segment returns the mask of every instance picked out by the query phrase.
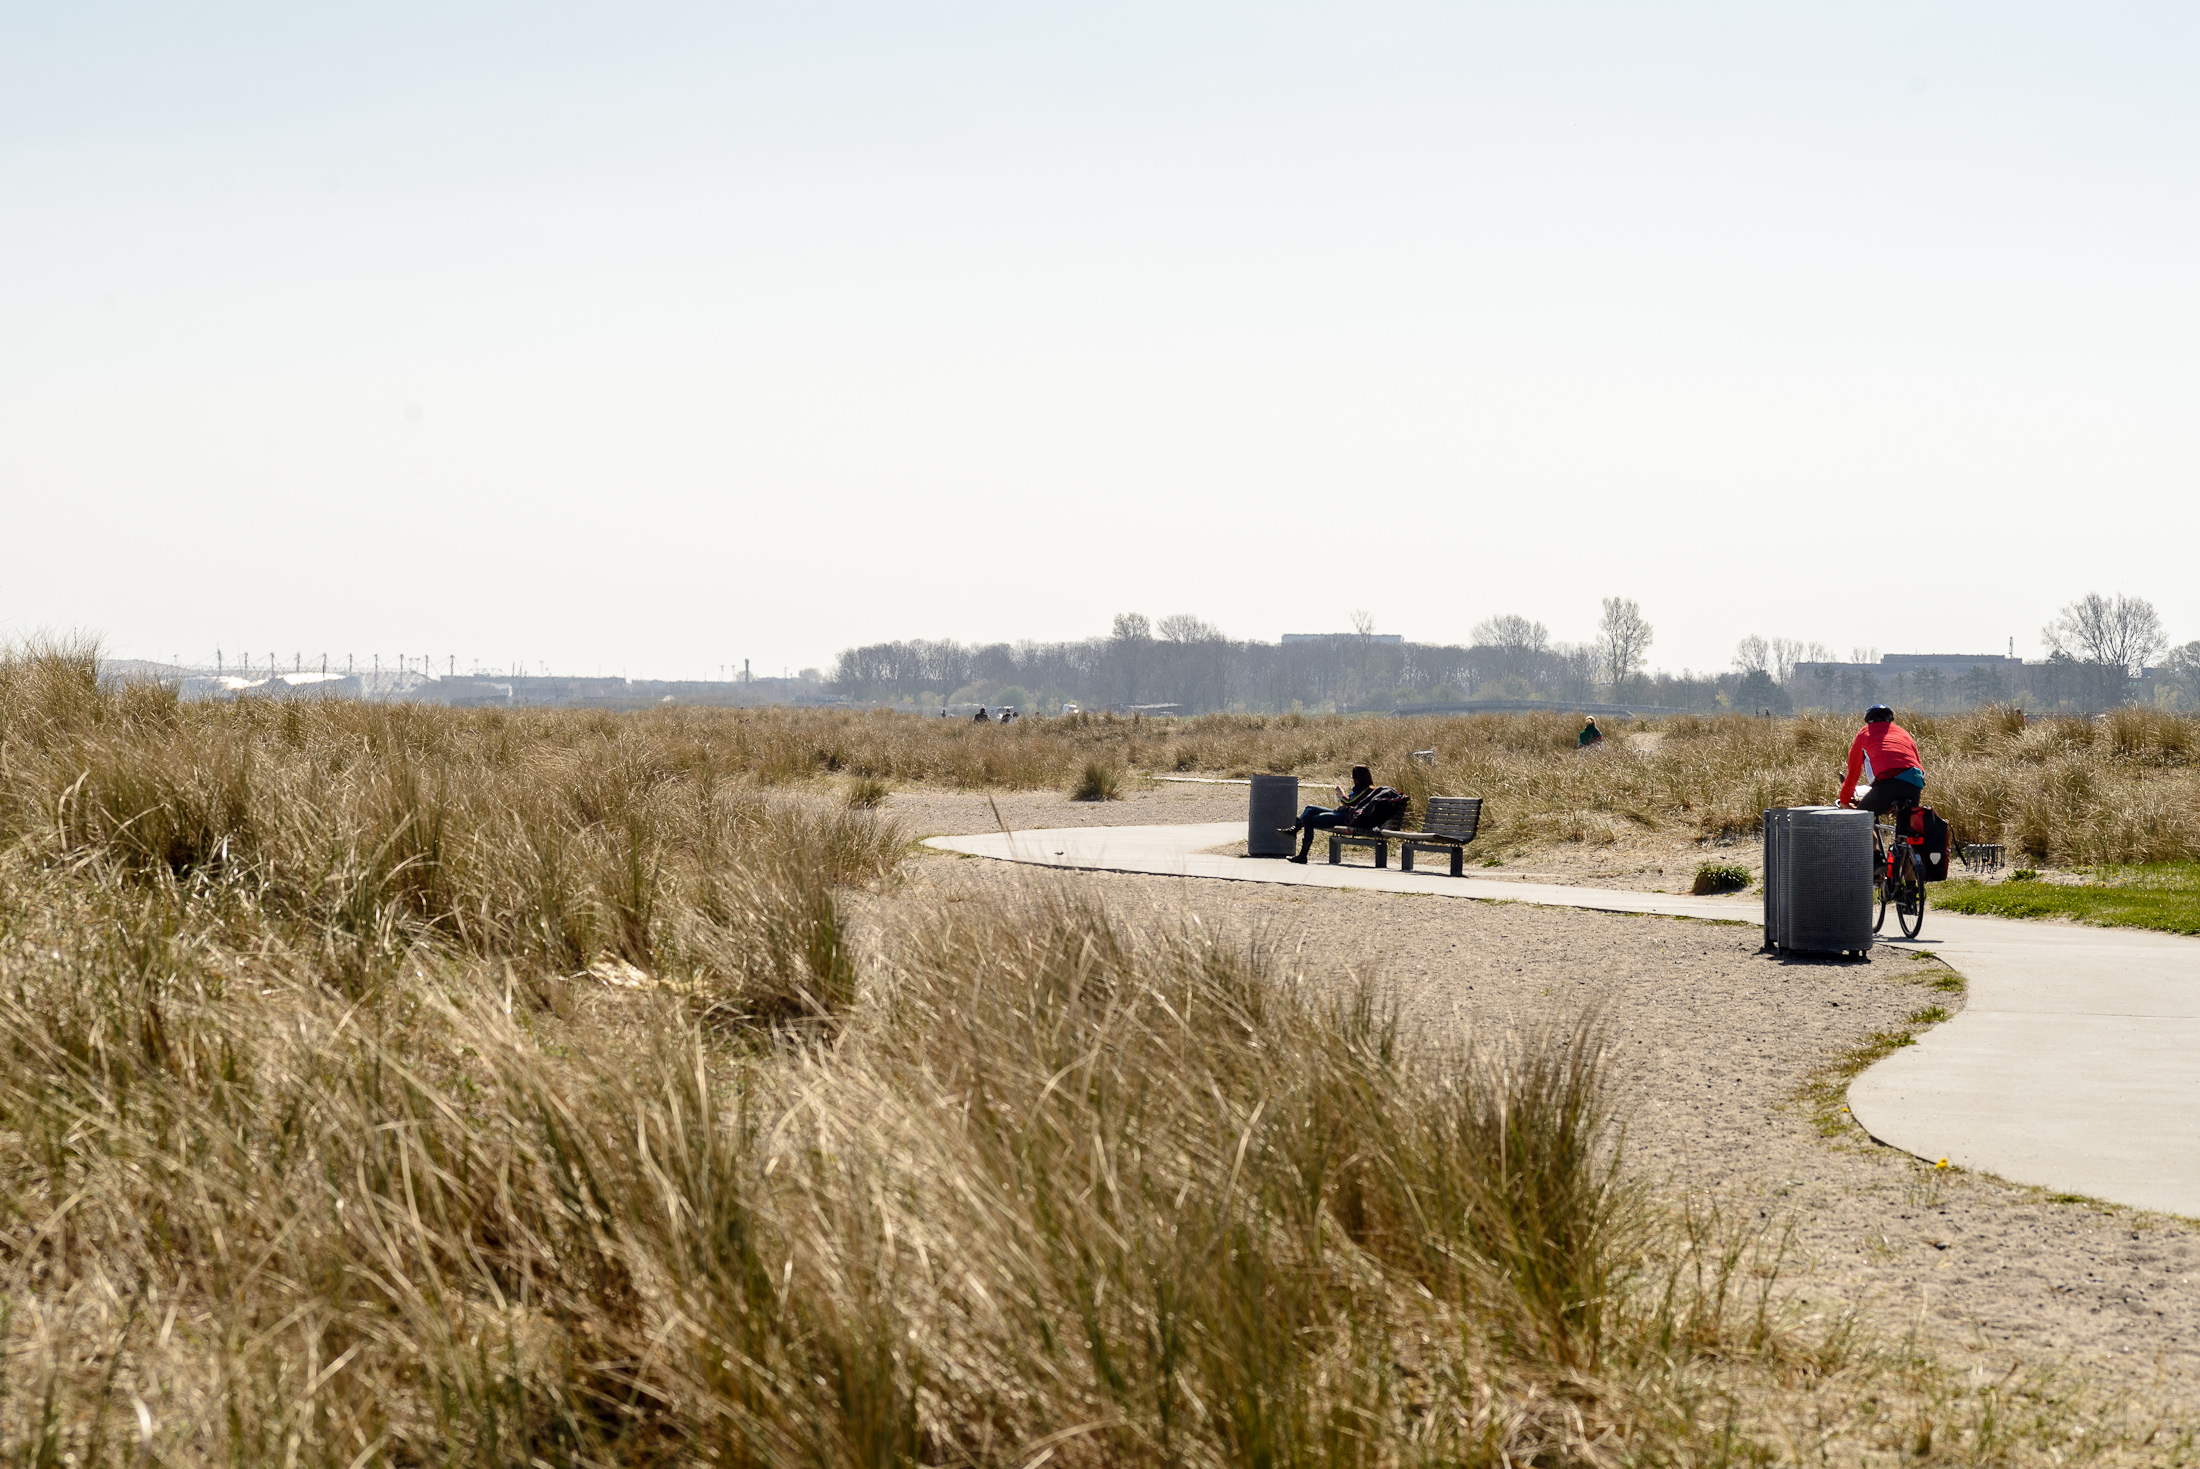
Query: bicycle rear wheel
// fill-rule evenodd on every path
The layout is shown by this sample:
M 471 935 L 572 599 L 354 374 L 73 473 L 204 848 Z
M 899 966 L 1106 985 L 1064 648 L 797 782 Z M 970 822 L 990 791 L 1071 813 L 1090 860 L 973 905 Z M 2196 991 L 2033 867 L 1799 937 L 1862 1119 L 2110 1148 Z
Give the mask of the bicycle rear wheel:
M 1897 920 L 1904 938 L 1915 938 L 1921 930 L 1926 904 L 1925 889 L 1916 865 L 1914 853 L 1906 847 L 1897 858 L 1893 887 Z

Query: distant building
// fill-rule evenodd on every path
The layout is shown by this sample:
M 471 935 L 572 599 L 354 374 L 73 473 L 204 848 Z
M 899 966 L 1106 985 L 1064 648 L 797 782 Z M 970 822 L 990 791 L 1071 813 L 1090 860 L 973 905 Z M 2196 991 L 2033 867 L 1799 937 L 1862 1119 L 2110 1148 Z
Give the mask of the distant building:
M 1302 643 L 1323 643 L 1350 640 L 1365 641 L 1370 643 L 1395 646 L 1403 645 L 1404 640 L 1402 634 L 1372 634 L 1364 635 L 1352 632 L 1321 634 L 1289 633 L 1280 634 L 1280 644 L 1287 645 Z
M 1902 677 L 1920 677 L 1936 673 L 1944 679 L 1960 678 L 1976 670 L 1999 674 L 2010 681 L 2019 677 L 2025 665 L 2023 659 L 1997 654 L 1886 654 L 1876 663 L 1837 662 L 1800 662 L 1793 667 L 1796 679 L 1821 679 L 1862 674 L 1877 678 Z
M 2012 656 L 1985 654 L 1884 654 L 1877 665 L 1882 674 L 1919 674 L 1936 671 L 1947 677 L 1958 677 L 1977 669 L 1997 671 L 2012 677 L 2024 667 L 2024 660 Z
M 2147 669 L 2134 679 L 2062 658 L 2028 662 L 2014 656 L 1983 654 L 1886 654 L 1875 663 L 1820 661 L 1796 663 L 1789 687 L 1799 706 L 1836 708 L 1881 701 L 1927 712 L 1943 712 L 2012 701 L 2037 710 L 2088 710 L 2152 698 L 2155 670 Z

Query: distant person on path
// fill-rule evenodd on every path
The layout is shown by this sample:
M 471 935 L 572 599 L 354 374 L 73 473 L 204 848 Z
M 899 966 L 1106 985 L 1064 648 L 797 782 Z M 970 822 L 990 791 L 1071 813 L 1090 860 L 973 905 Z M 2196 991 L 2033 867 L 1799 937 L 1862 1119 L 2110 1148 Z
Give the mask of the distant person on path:
M 1587 748 L 1602 742 L 1604 737 L 1593 716 L 1588 716 L 1584 726 L 1577 736 L 1577 750 Z
M 981 705 L 974 717 L 973 723 L 988 723 L 992 722 L 986 707 Z
M 1926 781 L 1915 739 L 1893 720 L 1893 711 L 1881 703 L 1868 709 L 1863 726 L 1853 739 L 1837 804 L 1843 807 L 1855 805 L 1876 815 L 1891 812 L 1895 807 L 1920 804 Z M 1861 800 L 1855 800 L 1860 775 L 1868 771 L 1871 783 Z
M 1390 787 L 1374 785 L 1369 767 L 1355 766 L 1352 770 L 1353 788 L 1349 796 L 1338 786 L 1341 804 L 1333 809 L 1308 805 L 1292 825 L 1278 830 L 1302 833 L 1299 852 L 1288 860 L 1302 865 L 1307 862 L 1315 831 L 1331 829 L 1341 826 L 1356 830 L 1377 828 L 1404 811 L 1408 799 Z

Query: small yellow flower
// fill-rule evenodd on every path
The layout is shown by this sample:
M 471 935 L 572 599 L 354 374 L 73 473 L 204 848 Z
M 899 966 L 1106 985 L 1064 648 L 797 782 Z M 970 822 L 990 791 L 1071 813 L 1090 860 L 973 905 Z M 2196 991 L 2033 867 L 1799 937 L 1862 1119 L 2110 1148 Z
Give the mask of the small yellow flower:
M 1943 1157 L 1936 1163 L 1935 1167 L 1939 1169 L 1946 1169 L 1949 1165 L 1947 1158 Z

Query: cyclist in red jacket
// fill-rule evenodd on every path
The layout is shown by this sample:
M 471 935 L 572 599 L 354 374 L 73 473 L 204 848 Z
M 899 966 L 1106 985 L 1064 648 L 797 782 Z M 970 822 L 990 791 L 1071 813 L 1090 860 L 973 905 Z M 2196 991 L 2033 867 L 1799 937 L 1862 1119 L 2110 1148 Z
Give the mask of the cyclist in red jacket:
M 1875 814 L 1885 814 L 1899 807 L 1921 804 L 1925 780 L 1915 739 L 1894 721 L 1892 709 L 1880 703 L 1867 710 L 1864 725 L 1852 741 L 1838 803 L 1841 807 L 1856 805 Z M 1859 776 L 1868 759 L 1872 783 L 1861 800 L 1855 799 Z

